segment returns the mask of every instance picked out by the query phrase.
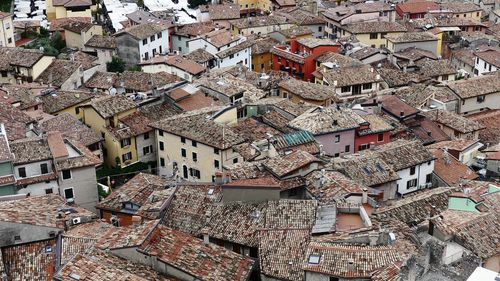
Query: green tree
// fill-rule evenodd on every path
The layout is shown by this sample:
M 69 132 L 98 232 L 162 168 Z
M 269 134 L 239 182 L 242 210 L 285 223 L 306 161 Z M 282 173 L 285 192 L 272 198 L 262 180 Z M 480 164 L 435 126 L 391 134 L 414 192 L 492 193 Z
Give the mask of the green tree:
M 144 0 L 137 0 L 137 4 L 139 8 L 140 7 L 143 8 L 144 6 Z
M 62 35 L 57 31 L 51 38 L 50 45 L 54 48 L 58 50 L 59 52 L 64 48 L 66 47 L 66 44 L 62 37 Z
M 39 37 L 44 38 L 48 38 L 49 36 L 49 30 L 47 28 L 41 27 L 40 28 Z
M 137 65 L 131 67 L 129 67 L 128 70 L 129 71 L 137 72 L 141 72 L 141 67 Z
M 124 71 L 125 71 L 125 63 L 121 58 L 114 56 L 112 59 L 112 61 L 107 63 L 107 71 L 110 72 L 115 72 L 120 73 Z

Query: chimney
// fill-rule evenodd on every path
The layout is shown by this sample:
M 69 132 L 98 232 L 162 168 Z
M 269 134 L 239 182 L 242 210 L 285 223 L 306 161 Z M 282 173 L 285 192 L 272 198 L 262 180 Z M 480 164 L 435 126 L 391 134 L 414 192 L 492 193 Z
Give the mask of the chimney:
M 378 239 L 378 233 L 376 232 L 372 232 L 368 234 L 369 241 L 369 245 L 371 246 L 375 246 L 379 243 L 377 243 Z
M 206 245 L 210 244 L 209 243 L 209 233 L 208 228 L 204 227 L 206 228 L 201 229 L 201 232 L 203 236 L 203 243 Z
M 368 202 L 368 197 L 367 190 L 368 192 L 367 188 L 363 188 L 362 197 L 362 203 L 365 204 Z
M 47 140 L 50 151 L 54 159 L 63 159 L 68 157 L 69 155 L 65 144 L 61 134 L 59 131 L 51 131 L 49 132 L 48 133 Z
M 132 225 L 136 226 L 141 224 L 142 220 L 143 219 L 139 216 L 132 216 Z
M 354 260 L 352 259 L 348 259 L 347 270 L 349 272 L 353 272 L 355 270 L 354 267 Z
M 215 174 L 215 184 L 218 185 L 222 185 L 223 183 L 223 173 L 219 171 L 218 170 Z

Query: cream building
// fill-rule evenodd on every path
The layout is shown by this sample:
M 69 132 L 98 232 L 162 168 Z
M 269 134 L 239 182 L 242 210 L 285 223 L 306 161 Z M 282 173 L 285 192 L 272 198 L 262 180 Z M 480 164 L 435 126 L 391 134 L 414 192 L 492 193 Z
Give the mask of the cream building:
M 360 43 L 364 45 L 369 46 L 376 48 L 382 48 L 386 47 L 387 42 L 386 37 L 388 35 L 396 36 L 404 33 L 407 31 L 405 27 L 398 23 L 394 22 L 357 22 L 359 23 L 354 23 L 343 26 L 338 29 L 337 37 L 348 37 L 352 36 L 356 38 Z
M 0 12 L 0 47 L 15 47 L 14 30 L 14 28 L 12 19 L 12 15 L 13 14 Z
M 243 161 L 242 157 L 233 150 L 233 146 L 242 143 L 244 140 L 227 126 L 237 122 L 237 109 L 233 107 L 212 107 L 188 112 L 158 121 L 150 125 L 154 128 L 157 142 L 157 159 L 159 170 L 159 175 L 165 175 L 169 176 L 176 175 L 186 180 L 204 182 L 211 182 L 215 181 L 216 172 L 222 171 L 224 166 L 235 164 Z

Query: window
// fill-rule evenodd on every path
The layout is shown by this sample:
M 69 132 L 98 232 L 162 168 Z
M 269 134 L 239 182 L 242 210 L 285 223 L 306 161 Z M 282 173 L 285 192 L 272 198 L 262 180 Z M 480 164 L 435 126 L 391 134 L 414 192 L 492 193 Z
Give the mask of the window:
M 388 33 L 385 32 L 381 33 L 381 38 L 384 38 L 387 34 Z
M 191 168 L 193 169 L 190 169 L 190 174 L 191 176 L 199 179 L 201 178 L 201 174 L 199 170 L 195 169 Z
M 144 136 L 144 140 L 150 139 L 149 138 L 149 133 L 145 133 Z
M 407 181 L 407 189 L 412 189 L 410 188 L 416 187 L 417 183 L 417 179 L 414 179 Z
M 145 39 L 143 39 L 143 45 L 146 45 L 147 43 L 147 38 Z
M 335 277 L 331 277 L 330 276 L 329 281 L 339 281 L 339 278 Z
M 318 32 L 322 32 L 322 26 L 319 26 L 318 28 Z
M 218 160 L 214 160 L 214 167 L 218 169 L 220 168 L 220 165 Z
M 121 147 L 123 148 L 130 145 L 131 140 L 129 139 L 131 138 L 125 138 L 127 139 L 122 139 L 121 142 Z
M 350 145 L 346 145 L 345 148 L 345 152 L 347 152 L 345 153 L 350 152 Z
M 161 32 L 157 34 L 157 39 L 163 38 L 162 37 L 162 33 Z
M 448 79 L 448 75 L 443 75 L 442 78 L 443 81 L 447 81 Z
M 335 135 L 334 140 L 335 144 L 336 143 L 340 142 L 340 135 Z
M 72 175 L 71 177 L 71 170 L 67 169 L 69 170 L 63 170 L 62 173 L 63 180 L 70 179 L 71 179 Z
M 378 39 L 378 33 L 370 33 L 370 39 Z
M 379 133 L 378 136 L 377 141 L 380 142 L 384 141 L 384 134 L 383 133 Z
M 196 152 L 192 152 L 192 157 L 193 161 L 197 162 L 195 161 L 199 160 L 197 158 L 197 153 Z
M 41 174 L 47 174 L 48 172 L 48 165 L 45 163 L 41 164 L 40 163 Z
M 311 254 L 308 259 L 308 263 L 311 264 L 319 264 L 320 262 L 321 256 L 318 254 Z
M 18 173 L 21 178 L 25 178 L 26 176 L 26 169 L 23 167 L 19 168 L 18 169 Z
M 431 183 L 432 179 L 432 174 L 427 174 L 426 177 L 426 183 Z
M 485 96 L 483 95 L 477 97 L 477 102 L 480 103 L 484 102 L 485 100 Z
M 360 151 L 365 150 L 370 148 L 370 144 L 363 144 L 361 145 L 360 145 L 358 150 Z
M 153 48 L 152 52 L 152 56 L 155 57 L 156 55 L 156 48 Z
M 349 86 L 345 86 L 341 87 L 341 92 L 344 93 L 349 92 L 351 91 L 351 87 Z
M 192 146 L 195 147 L 197 147 L 197 142 L 193 140 L 192 142 Z
M 80 108 L 79 107 L 75 107 L 75 113 L 78 114 L 80 113 Z
M 415 167 L 411 167 L 410 170 L 410 175 L 414 175 L 416 171 L 416 167 L 414 166 Z
M 143 155 L 145 155 L 149 154 L 153 152 L 152 145 L 144 147 L 143 148 Z
M 165 167 L 165 160 L 162 156 L 160 159 L 160 165 L 161 167 Z
M 363 84 L 363 90 L 368 90 L 372 89 L 372 83 L 365 83 L 367 84 Z
M 336 158 L 340 157 L 340 153 L 335 153 L 334 156 L 334 158 Z
M 145 60 L 148 60 L 149 58 L 149 53 L 147 52 L 145 52 L 144 57 Z
M 12 38 L 8 38 L 8 40 L 7 40 L 9 44 L 12 43 Z
M 154 35 L 150 37 L 150 41 L 152 42 L 155 41 L 155 36 Z
M 181 155 L 182 157 L 186 157 L 187 153 L 186 154 L 186 149 L 182 148 L 181 151 Z
M 162 46 L 159 46 L 159 52 L 162 53 Z
M 218 148 L 214 148 L 214 154 L 219 155 L 219 149 Z
M 162 130 L 159 130 L 159 136 L 163 136 L 164 135 Z
M 64 189 L 64 194 L 66 199 L 73 199 L 74 197 L 74 195 L 73 188 L 66 188 L 68 189 Z
M 45 194 L 52 194 L 53 192 L 52 188 L 48 188 L 50 189 L 45 189 Z
M 131 160 L 132 156 L 132 153 L 131 152 L 127 152 L 129 153 L 122 154 L 122 161 L 125 162 Z
M 159 149 L 162 151 L 164 151 L 164 142 L 160 141 L 159 144 Z
M 232 54 L 228 57 L 231 59 L 235 58 L 234 57 L 234 54 Z
M 238 163 L 238 158 L 234 158 L 233 161 L 234 164 Z

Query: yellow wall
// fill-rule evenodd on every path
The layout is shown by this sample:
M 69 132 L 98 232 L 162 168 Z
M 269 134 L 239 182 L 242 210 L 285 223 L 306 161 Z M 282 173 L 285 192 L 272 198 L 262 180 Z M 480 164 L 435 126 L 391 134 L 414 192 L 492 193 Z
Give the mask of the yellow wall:
M 235 124 L 237 121 L 237 108 L 235 107 L 225 111 L 215 118 L 214 121 L 221 124 L 229 124 L 227 125 Z
M 33 80 L 37 79 L 40 74 L 48 67 L 55 58 L 50 56 L 44 56 L 32 67 L 31 72 L 33 79 Z
M 476 11 L 478 12 L 460 13 L 453 14 L 453 17 L 462 18 L 466 18 L 474 20 L 478 22 L 480 22 L 481 21 L 482 11 Z M 480 14 L 477 14 L 478 13 Z
M 370 46 L 375 45 L 376 48 L 381 48 L 383 44 L 385 47 L 386 41 L 385 36 L 381 36 L 381 33 L 378 33 L 377 38 L 378 39 L 370 39 L 370 34 L 355 34 L 356 38 L 360 41 L 359 42 L 365 45 Z M 388 32 L 387 35 L 398 35 L 403 33 L 405 32 Z M 346 36 L 351 36 L 352 34 L 346 31 Z
M 53 1 L 49 0 L 46 2 L 47 8 L 47 19 L 50 21 L 57 19 L 71 17 L 92 17 L 92 7 L 90 7 L 84 11 L 79 11 L 75 12 L 68 10 L 63 6 L 58 6 L 56 7 L 52 6 L 52 2 Z
M 108 119 L 103 118 L 90 106 L 86 106 L 80 110 L 83 111 L 84 117 L 83 119 L 85 124 L 91 127 L 94 131 L 105 134 L 104 139 L 104 147 L 106 150 L 107 154 L 104 160 L 106 164 L 113 167 L 116 165 L 115 158 L 119 156 L 122 167 L 126 166 L 122 161 L 122 155 L 128 152 L 132 152 L 132 158 L 129 163 L 133 163 L 138 161 L 138 159 L 135 142 L 135 138 L 131 138 L 131 145 L 126 147 L 122 148 L 119 140 L 114 139 L 112 135 L 105 127 L 110 125 L 110 120 L 108 120 L 113 118 L 114 124 L 118 124 L 118 119 L 122 118 L 130 114 L 134 113 L 137 109 L 132 109 L 118 114 Z
M 64 18 L 68 17 L 66 9 L 64 6 L 59 6 L 55 7 L 56 20 L 57 19 Z
M 260 54 L 252 55 L 252 59 L 253 71 L 258 72 L 266 72 L 270 70 L 271 70 L 272 58 L 272 54 L 270 53 L 263 53 L 265 54 Z M 264 68 L 261 67 L 262 63 L 264 66 Z
M 441 56 L 442 50 L 443 33 L 440 33 L 435 35 L 438 37 L 437 45 L 437 49 L 436 52 L 437 56 Z
M 68 47 L 75 48 L 83 48 L 85 43 L 94 35 L 101 35 L 103 34 L 101 25 L 92 25 L 94 26 L 87 31 L 81 34 L 75 33 L 68 30 L 65 31 L 65 38 L 66 44 Z
M 89 8 L 84 11 L 80 11 L 76 12 L 70 11 L 68 10 L 67 12 L 67 16 L 65 17 L 92 17 L 92 13 L 91 8 Z

